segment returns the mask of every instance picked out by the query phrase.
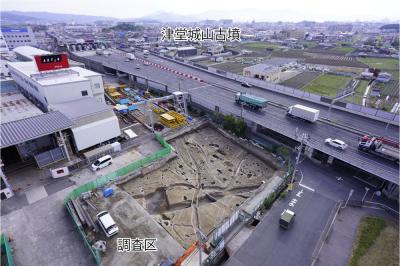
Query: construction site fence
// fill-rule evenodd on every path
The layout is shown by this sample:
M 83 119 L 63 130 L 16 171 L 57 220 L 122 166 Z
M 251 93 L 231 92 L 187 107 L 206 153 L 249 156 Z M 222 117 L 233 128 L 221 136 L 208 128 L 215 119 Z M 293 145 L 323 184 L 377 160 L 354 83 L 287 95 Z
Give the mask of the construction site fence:
M 1 237 L 1 253 L 6 255 L 6 259 L 5 261 L 7 264 L 3 266 L 14 266 L 14 261 L 12 255 L 11 247 L 10 247 L 8 239 L 6 235 L 4 234 L 2 234 Z M 4 262 L 3 259 L 2 262 Z
M 90 242 L 87 238 L 86 234 L 83 228 L 75 219 L 71 209 L 69 207 L 68 202 L 73 199 L 78 198 L 82 193 L 102 187 L 109 183 L 117 180 L 117 179 L 151 164 L 153 162 L 163 158 L 169 155 L 173 150 L 172 146 L 167 143 L 162 137 L 155 133 L 155 137 L 159 143 L 163 146 L 163 149 L 156 152 L 144 158 L 127 165 L 117 170 L 116 171 L 100 177 L 93 181 L 87 183 L 73 190 L 64 200 L 64 204 L 70 215 L 78 232 L 82 238 L 86 247 L 89 249 L 97 265 L 100 265 L 101 261 L 101 257 L 99 252 L 93 248 Z

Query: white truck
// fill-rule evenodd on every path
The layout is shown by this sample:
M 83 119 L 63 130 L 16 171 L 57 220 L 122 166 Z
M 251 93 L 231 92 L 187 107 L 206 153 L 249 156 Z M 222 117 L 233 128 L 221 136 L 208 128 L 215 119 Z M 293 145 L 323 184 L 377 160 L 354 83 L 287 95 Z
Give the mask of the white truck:
M 319 117 L 319 110 L 315 109 L 305 106 L 297 104 L 289 107 L 288 106 L 287 114 L 288 116 L 293 117 L 299 118 L 313 123 L 317 121 Z
M 129 60 L 135 60 L 136 58 L 134 54 L 132 53 L 126 53 L 126 58 Z
M 149 55 L 149 51 L 147 50 L 143 50 L 143 54 L 145 58 L 146 57 Z

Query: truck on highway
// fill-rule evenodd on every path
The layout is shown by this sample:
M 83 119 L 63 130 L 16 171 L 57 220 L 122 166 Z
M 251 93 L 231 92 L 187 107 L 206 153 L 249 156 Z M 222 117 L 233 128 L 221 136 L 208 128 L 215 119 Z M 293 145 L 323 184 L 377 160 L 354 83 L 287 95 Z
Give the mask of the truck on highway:
M 146 57 L 149 55 L 149 51 L 147 50 L 143 50 L 143 54 L 145 58 Z
M 235 100 L 237 104 L 245 105 L 248 106 L 253 109 L 258 110 L 266 107 L 267 105 L 267 100 L 263 98 L 257 96 L 251 95 L 247 93 L 238 92 L 235 97 Z
M 395 161 L 395 162 L 399 163 L 399 143 L 395 141 L 383 138 L 384 137 L 378 137 L 366 135 L 362 137 L 361 137 L 359 141 L 359 145 L 358 148 L 363 151 L 378 155 L 385 158 Z
M 126 58 L 129 60 L 135 60 L 136 58 L 134 54 L 132 53 L 126 53 Z
M 319 116 L 319 110 L 315 109 L 305 106 L 297 104 L 296 105 L 290 106 L 288 107 L 287 111 L 287 115 L 291 117 L 294 117 L 302 119 L 313 123 L 314 122 L 318 120 Z

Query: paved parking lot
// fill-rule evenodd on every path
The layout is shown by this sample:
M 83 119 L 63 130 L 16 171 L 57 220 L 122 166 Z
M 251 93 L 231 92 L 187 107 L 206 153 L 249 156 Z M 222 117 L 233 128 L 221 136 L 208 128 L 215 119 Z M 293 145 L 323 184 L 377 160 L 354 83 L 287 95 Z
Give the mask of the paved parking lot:
M 321 234 L 327 222 L 331 212 L 335 204 L 335 201 L 326 197 L 315 191 L 300 186 L 290 193 L 288 197 L 274 205 L 258 225 L 253 233 L 236 253 L 228 261 L 226 265 L 230 266 L 249 265 L 310 265 L 311 261 L 311 256 Z M 286 208 L 292 210 L 296 213 L 296 217 L 292 227 L 286 230 L 279 227 L 279 219 L 281 212 Z

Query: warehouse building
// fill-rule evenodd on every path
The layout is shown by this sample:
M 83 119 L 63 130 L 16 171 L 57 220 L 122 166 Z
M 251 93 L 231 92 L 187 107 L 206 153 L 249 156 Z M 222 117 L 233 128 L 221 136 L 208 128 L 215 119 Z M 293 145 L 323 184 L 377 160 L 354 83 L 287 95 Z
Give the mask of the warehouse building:
M 176 50 L 176 55 L 180 57 L 184 57 L 193 56 L 197 55 L 197 49 L 194 47 L 191 46 L 187 47 L 178 47 Z
M 12 50 L 17 47 L 29 45 L 30 46 L 35 46 L 37 45 L 35 37 L 33 32 L 31 28 L 29 27 L 12 28 L 10 27 L 2 27 L 1 30 L 3 36 L 7 44 L 8 48 Z
M 37 57 L 36 52 L 43 53 L 42 50 L 26 48 L 18 51 L 24 58 L 30 58 L 35 60 L 20 62 L 8 62 L 10 73 L 17 85 L 26 100 L 33 103 L 32 106 L 38 106 L 37 110 L 40 110 L 42 116 L 56 113 L 64 119 L 53 117 L 62 121 L 68 121 L 68 127 L 64 127 L 59 134 L 59 140 L 66 143 L 65 157 L 68 157 L 67 148 L 72 154 L 117 137 L 121 134 L 117 117 L 109 106 L 105 104 L 103 81 L 101 74 L 79 67 L 69 67 L 67 55 L 63 54 L 54 55 L 46 53 Z M 26 119 L 31 119 L 39 114 L 28 112 Z M 10 128 L 16 131 L 20 129 L 18 124 Z M 13 120 L 19 120 L 12 113 L 9 113 Z M 4 103 L 8 106 L 12 106 L 14 104 L 8 103 Z M 47 119 L 53 119 L 52 115 Z M 2 129 L 6 125 L 2 123 Z M 16 99 L 21 103 L 22 100 Z
M 272 66 L 273 65 L 263 64 L 262 63 L 256 65 L 250 66 L 243 69 L 243 75 L 247 77 L 255 78 L 266 81 L 275 82 L 279 82 L 280 80 L 280 75 L 281 71 L 280 67 Z
M 69 139 L 74 142 L 74 151 L 81 151 L 105 141 L 117 137 L 121 134 L 119 126 L 118 119 L 110 106 L 109 106 L 104 103 L 99 103 L 93 98 L 82 98 L 82 99 L 56 104 L 50 107 L 51 110 L 58 111 L 62 113 L 72 121 L 72 126 L 68 136 Z
M 34 56 L 37 55 L 50 55 L 51 53 L 47 51 L 39 49 L 34 47 L 28 46 L 22 46 L 15 48 L 13 51 L 18 61 L 34 61 Z
M 99 102 L 105 102 L 104 95 L 104 88 L 101 74 L 79 67 L 69 67 L 67 55 L 63 54 L 59 55 L 52 55 L 47 52 L 36 59 L 40 61 L 12 62 L 7 63 L 11 75 L 24 93 L 33 97 L 41 106 L 43 110 L 48 110 L 48 105 L 61 103 L 76 100 L 87 97 L 93 97 Z M 43 50 L 29 47 L 25 49 L 17 49 L 20 58 L 29 59 L 33 59 L 37 52 L 43 53 Z M 55 66 L 55 70 L 51 68 Z

